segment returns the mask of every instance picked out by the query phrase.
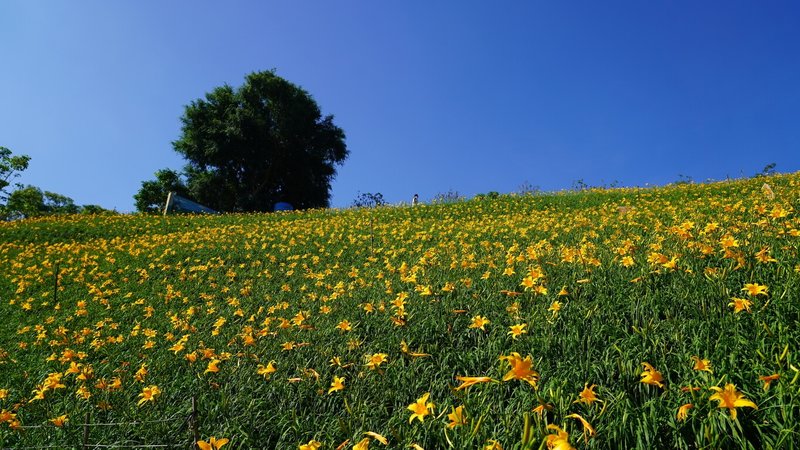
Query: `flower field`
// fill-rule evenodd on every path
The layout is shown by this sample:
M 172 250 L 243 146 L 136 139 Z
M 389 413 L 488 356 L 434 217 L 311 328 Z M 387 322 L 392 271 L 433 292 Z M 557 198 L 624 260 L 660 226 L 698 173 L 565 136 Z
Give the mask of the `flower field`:
M 107 446 L 168 445 L 184 449 L 193 442 L 188 424 L 192 396 L 196 401 L 196 427 L 201 448 L 363 449 L 370 448 L 476 449 L 603 448 L 792 448 L 800 446 L 800 174 L 736 181 L 646 189 L 594 190 L 409 207 L 196 217 L 78 216 L 0 223 L 0 447 L 81 446 L 86 422 L 140 424 L 91 427 L 91 442 Z

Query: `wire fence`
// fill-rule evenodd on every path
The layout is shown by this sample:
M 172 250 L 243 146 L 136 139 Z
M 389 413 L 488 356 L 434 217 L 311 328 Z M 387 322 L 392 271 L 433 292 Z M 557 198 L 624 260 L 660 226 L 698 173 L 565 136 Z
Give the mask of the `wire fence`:
M 147 424 L 160 423 L 173 422 L 179 420 L 187 420 L 187 418 L 182 416 L 173 416 L 172 418 L 156 420 L 142 421 L 122 422 L 100 423 L 65 424 L 64 427 L 88 427 L 111 426 L 131 426 Z M 29 425 L 27 426 L 18 426 L 17 429 L 36 429 L 48 427 L 52 427 L 52 425 Z
M 74 442 L 68 444 L 19 446 L 10 447 L 0 446 L 0 450 L 34 450 L 76 448 L 84 450 L 95 448 L 124 448 L 128 449 L 135 448 L 185 448 L 198 449 L 197 411 L 195 397 L 191 397 L 191 414 L 177 414 L 169 418 L 154 420 L 122 422 L 91 422 L 91 412 L 87 412 L 84 423 L 66 423 L 60 428 L 71 429 L 83 429 L 80 445 L 76 446 Z M 91 442 L 91 429 L 97 427 L 112 427 L 131 428 L 139 426 L 163 423 L 176 423 L 180 422 L 179 426 L 174 432 L 173 436 L 178 436 L 182 433 L 189 433 L 186 438 L 176 443 L 165 444 L 161 443 L 153 444 L 144 444 L 131 440 L 109 443 Z M 54 425 L 28 425 L 16 427 L 21 431 L 50 428 Z

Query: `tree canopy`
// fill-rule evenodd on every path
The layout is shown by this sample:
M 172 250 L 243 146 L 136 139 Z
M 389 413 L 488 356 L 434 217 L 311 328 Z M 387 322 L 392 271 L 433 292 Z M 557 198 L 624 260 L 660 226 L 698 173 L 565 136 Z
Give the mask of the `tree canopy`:
M 7 201 L 10 193 L 6 190 L 11 184 L 11 180 L 19 176 L 21 172 L 27 169 L 30 159 L 28 155 L 13 155 L 10 149 L 0 146 L 0 201 Z
M 237 89 L 227 85 L 219 87 L 185 107 L 180 138 L 172 144 L 175 150 L 188 161 L 177 184 L 164 177 L 165 171 L 152 182 L 145 182 L 136 197 L 138 210 L 146 210 L 154 206 L 150 199 L 140 205 L 138 200 L 151 197 L 143 192 L 162 192 L 161 205 L 166 197 L 164 190 L 178 190 L 183 185 L 189 198 L 218 211 L 270 211 L 276 202 L 288 202 L 298 209 L 329 206 L 330 186 L 336 174 L 336 166 L 342 164 L 348 155 L 343 130 L 334 124 L 332 115 L 323 116 L 317 104 L 308 92 L 269 71 L 248 74 L 243 85 Z

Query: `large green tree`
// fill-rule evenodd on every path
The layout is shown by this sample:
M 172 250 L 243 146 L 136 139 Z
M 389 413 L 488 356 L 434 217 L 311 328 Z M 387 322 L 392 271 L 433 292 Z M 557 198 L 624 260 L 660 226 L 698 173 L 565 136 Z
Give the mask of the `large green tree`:
M 248 74 L 243 85 L 236 89 L 226 85 L 219 87 L 187 106 L 182 119 L 182 135 L 172 145 L 187 161 L 184 172 L 188 194 L 193 200 L 219 211 L 270 211 L 276 202 L 289 202 L 297 208 L 327 207 L 329 203 L 331 183 L 336 174 L 336 166 L 342 164 L 348 155 L 343 130 L 334 124 L 332 115 L 323 116 L 317 104 L 308 92 L 278 76 L 272 71 Z

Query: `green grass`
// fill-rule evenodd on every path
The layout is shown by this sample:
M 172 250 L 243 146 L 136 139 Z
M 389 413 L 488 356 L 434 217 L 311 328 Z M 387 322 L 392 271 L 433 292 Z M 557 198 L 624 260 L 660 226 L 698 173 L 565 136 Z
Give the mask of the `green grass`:
M 0 408 L 15 412 L 22 426 L 44 425 L 19 431 L 0 422 L 0 448 L 41 444 L 79 446 L 86 412 L 94 422 L 133 422 L 188 416 L 191 396 L 197 399 L 200 435 L 230 438 L 225 448 L 295 448 L 315 438 L 331 450 L 350 438 L 349 449 L 371 431 L 387 436 L 390 447 L 479 448 L 496 439 L 505 449 L 541 447 L 552 423 L 565 428 L 576 448 L 792 448 L 800 443 L 798 372 L 800 249 L 800 174 L 751 180 L 649 189 L 596 190 L 413 207 L 255 215 L 146 217 L 130 216 L 56 218 L 0 224 L 0 349 L 0 388 L 9 390 Z M 91 428 L 90 443 L 186 445 L 190 438 L 189 426 L 179 421 L 133 426 Z M 66 348 L 83 352 L 94 373 L 86 383 L 65 374 L 65 388 L 47 391 L 44 399 L 31 402 L 32 392 L 50 373 L 67 371 L 69 364 L 56 360 Z M 536 389 L 521 381 L 499 382 L 510 367 L 498 358 L 513 352 L 533 356 L 533 368 L 542 376 Z M 711 387 L 732 383 L 759 408 L 738 408 L 737 421 L 710 399 Z M 746 298 L 745 283 L 766 285 L 769 294 L 753 297 L 751 312 L 733 313 L 732 297 Z M 408 406 L 428 391 L 436 407 L 424 421 L 409 423 Z M 218 373 L 204 373 L 209 360 L 186 361 L 185 353 L 212 347 L 220 361 Z M 524 290 L 521 281 L 531 268 L 541 268 L 547 295 Z M 640 383 L 643 361 L 662 372 L 665 388 Z M 394 323 L 392 302 L 401 291 L 407 293 L 404 326 Z M 455 391 L 462 376 L 488 376 L 498 381 Z M 156 400 L 137 407 L 138 395 L 146 385 L 157 385 L 163 393 Z M 448 429 L 447 413 L 463 405 L 469 423 Z M 381 373 L 365 367 L 365 354 L 387 353 Z M 589 405 L 575 402 L 587 382 L 602 401 Z M 94 387 L 99 379 L 121 377 L 123 389 L 111 392 Z M 678 260 L 675 269 L 647 262 L 654 251 Z M 692 355 L 711 360 L 713 373 L 693 370 Z M 278 370 L 267 381 L 255 370 L 273 359 Z M 597 431 L 584 441 L 582 424 L 569 414 L 581 414 Z M 485 332 L 468 327 L 476 314 L 492 320 Z M 624 268 L 619 250 L 627 241 L 635 264 Z M 333 376 L 345 376 L 345 390 L 327 394 Z M 527 323 L 527 333 L 515 340 L 508 334 L 510 325 Z M 279 325 L 306 310 L 305 327 Z M 71 420 L 63 429 L 48 425 L 48 419 L 64 414 Z M 401 341 L 431 357 L 411 357 L 400 350 Z M 739 242 L 727 256 L 720 241 L 728 234 Z M 676 419 L 679 406 L 693 403 L 686 421 Z M 150 371 L 143 383 L 133 379 L 142 362 Z M 766 391 L 758 376 L 780 374 Z M 183 335 L 189 335 L 184 351 L 169 351 Z M 755 256 L 764 247 L 775 261 L 762 263 Z M 344 318 L 356 325 L 349 333 L 335 328 Z M 74 395 L 82 384 L 93 394 L 87 401 Z M 777 195 L 771 201 L 760 189 L 766 180 Z M 553 408 L 542 416 L 531 411 L 542 402 Z M 530 417 L 529 442 L 522 442 L 526 414 Z M 308 344 L 286 352 L 281 345 L 291 341 Z M 56 267 L 60 275 L 57 299 L 53 299 Z M 556 299 L 563 304 L 557 315 L 548 310 Z M 677 227 L 693 221 L 688 238 Z M 218 318 L 226 319 L 218 333 L 211 333 Z M 243 334 L 254 336 L 254 345 L 244 345 Z M 777 207 L 787 211 L 784 217 L 772 217 Z M 332 357 L 339 357 L 344 367 L 331 366 Z M 503 291 L 523 292 L 514 298 Z

